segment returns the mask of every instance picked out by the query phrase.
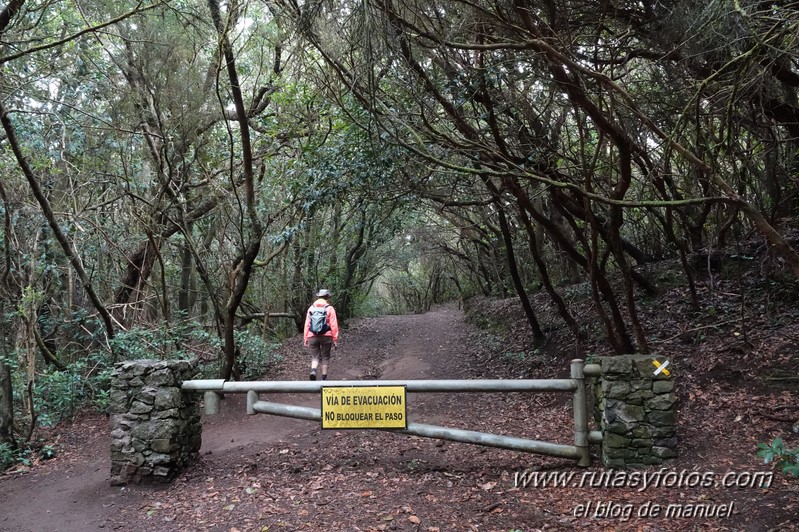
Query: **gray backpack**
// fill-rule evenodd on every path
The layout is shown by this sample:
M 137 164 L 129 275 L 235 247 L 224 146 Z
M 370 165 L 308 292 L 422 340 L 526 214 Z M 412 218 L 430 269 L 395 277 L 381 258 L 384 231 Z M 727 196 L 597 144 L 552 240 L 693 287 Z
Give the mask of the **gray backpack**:
M 318 307 L 314 306 L 309 312 L 310 319 L 309 330 L 313 335 L 320 335 L 329 331 L 330 327 L 327 321 L 327 309 L 330 305 L 326 305 L 323 307 Z

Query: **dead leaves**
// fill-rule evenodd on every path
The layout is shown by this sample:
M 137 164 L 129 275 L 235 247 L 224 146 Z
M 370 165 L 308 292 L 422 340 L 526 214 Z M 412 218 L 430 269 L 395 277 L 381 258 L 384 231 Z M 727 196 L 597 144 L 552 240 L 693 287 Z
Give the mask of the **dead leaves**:
M 367 532 L 400 530 L 413 532 L 602 529 L 678 531 L 686 526 L 686 521 L 622 522 L 574 516 L 577 503 L 601 500 L 640 505 L 650 500 L 673 502 L 735 499 L 740 512 L 732 522 L 690 522 L 691 526 L 731 527 L 785 521 L 787 511 L 798 512 L 799 489 L 795 483 L 760 491 L 700 490 L 548 489 L 514 487 L 513 471 L 572 468 L 573 462 L 515 452 L 380 432 L 354 431 L 318 431 L 310 425 L 298 437 L 294 432 L 287 441 L 259 447 L 257 454 L 213 454 L 196 477 L 163 495 L 164 507 L 147 506 L 153 517 L 143 520 L 154 529 L 169 530 L 162 518 L 171 515 L 175 523 L 191 523 L 198 530 L 258 531 L 317 530 Z M 649 330 L 666 331 L 657 347 L 675 359 L 683 422 L 679 435 L 682 455 L 679 467 L 718 471 L 764 469 L 754 453 L 758 439 L 780 428 L 776 422 L 760 425 L 762 411 L 790 418 L 799 404 L 795 390 L 770 393 L 749 387 L 752 362 L 783 364 L 796 360 L 784 354 L 795 352 L 795 342 L 782 341 L 769 345 L 764 330 L 748 335 L 751 341 L 760 341 L 760 351 L 738 356 L 729 354 L 732 343 L 740 343 L 740 323 L 729 316 L 717 315 L 714 327 L 692 332 L 707 335 L 703 341 L 692 335 L 690 345 L 664 339 L 710 321 L 690 316 L 683 303 L 674 299 L 645 312 Z M 475 396 L 441 394 L 416 396 L 408 410 L 422 422 L 440 418 L 441 424 L 567 443 L 571 436 L 570 400 L 562 395 L 494 394 Z M 461 371 L 457 376 L 494 378 L 518 376 L 519 367 L 476 363 L 475 353 L 460 353 L 455 370 L 450 359 L 428 360 L 432 371 Z M 536 378 L 564 376 L 572 351 L 564 362 L 553 349 L 528 362 L 525 369 Z M 366 360 L 372 340 L 387 343 L 385 334 L 363 339 L 351 338 L 348 351 L 361 341 L 363 352 L 352 353 L 356 360 Z M 727 373 L 729 364 L 748 364 L 736 375 Z M 391 319 L 404 323 L 406 316 Z M 420 342 L 419 353 L 427 352 Z M 556 337 L 548 345 L 559 344 Z

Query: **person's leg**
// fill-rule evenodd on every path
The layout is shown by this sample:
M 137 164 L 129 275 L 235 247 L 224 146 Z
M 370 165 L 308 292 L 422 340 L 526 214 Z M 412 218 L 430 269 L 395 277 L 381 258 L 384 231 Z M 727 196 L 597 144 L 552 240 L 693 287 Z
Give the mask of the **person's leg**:
M 311 357 L 311 363 L 310 380 L 316 380 L 317 373 L 317 369 L 320 361 L 320 355 L 321 353 L 320 348 L 321 344 L 320 342 L 321 338 L 313 336 L 309 338 L 308 349 L 309 353 Z
M 327 379 L 329 365 L 331 356 L 332 338 L 328 336 L 324 336 L 320 338 L 320 347 L 321 375 L 322 381 Z

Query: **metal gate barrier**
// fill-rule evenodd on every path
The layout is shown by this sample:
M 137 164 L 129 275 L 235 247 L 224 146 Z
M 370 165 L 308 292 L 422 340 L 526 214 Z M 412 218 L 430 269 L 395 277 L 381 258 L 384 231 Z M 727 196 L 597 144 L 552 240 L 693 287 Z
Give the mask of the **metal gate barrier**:
M 577 466 L 590 467 L 589 443 L 602 443 L 601 431 L 588 431 L 588 411 L 585 376 L 598 376 L 601 370 L 598 364 L 585 365 L 582 359 L 571 360 L 569 379 L 424 380 L 356 380 L 334 381 L 263 381 L 187 380 L 182 383 L 182 391 L 205 392 L 205 410 L 207 414 L 219 413 L 219 393 L 247 393 L 247 414 L 261 413 L 322 422 L 322 410 L 260 400 L 259 393 L 319 393 L 325 387 L 404 386 L 407 392 L 425 393 L 454 392 L 569 392 L 573 393 L 574 445 L 562 444 L 412 422 L 408 422 L 406 429 L 391 429 L 392 432 L 560 457 L 577 460 Z

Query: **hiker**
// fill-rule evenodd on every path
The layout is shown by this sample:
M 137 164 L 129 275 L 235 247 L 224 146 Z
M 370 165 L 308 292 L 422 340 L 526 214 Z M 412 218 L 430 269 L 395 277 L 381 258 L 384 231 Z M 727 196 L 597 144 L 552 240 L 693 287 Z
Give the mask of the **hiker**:
M 336 312 L 333 306 L 329 304 L 330 291 L 326 289 L 320 289 L 316 294 L 317 300 L 310 306 L 306 315 L 304 330 L 304 344 L 311 356 L 311 363 L 310 380 L 317 380 L 317 369 L 321 361 L 321 380 L 326 380 L 331 356 L 331 348 L 337 348 L 339 336 L 339 330 Z

